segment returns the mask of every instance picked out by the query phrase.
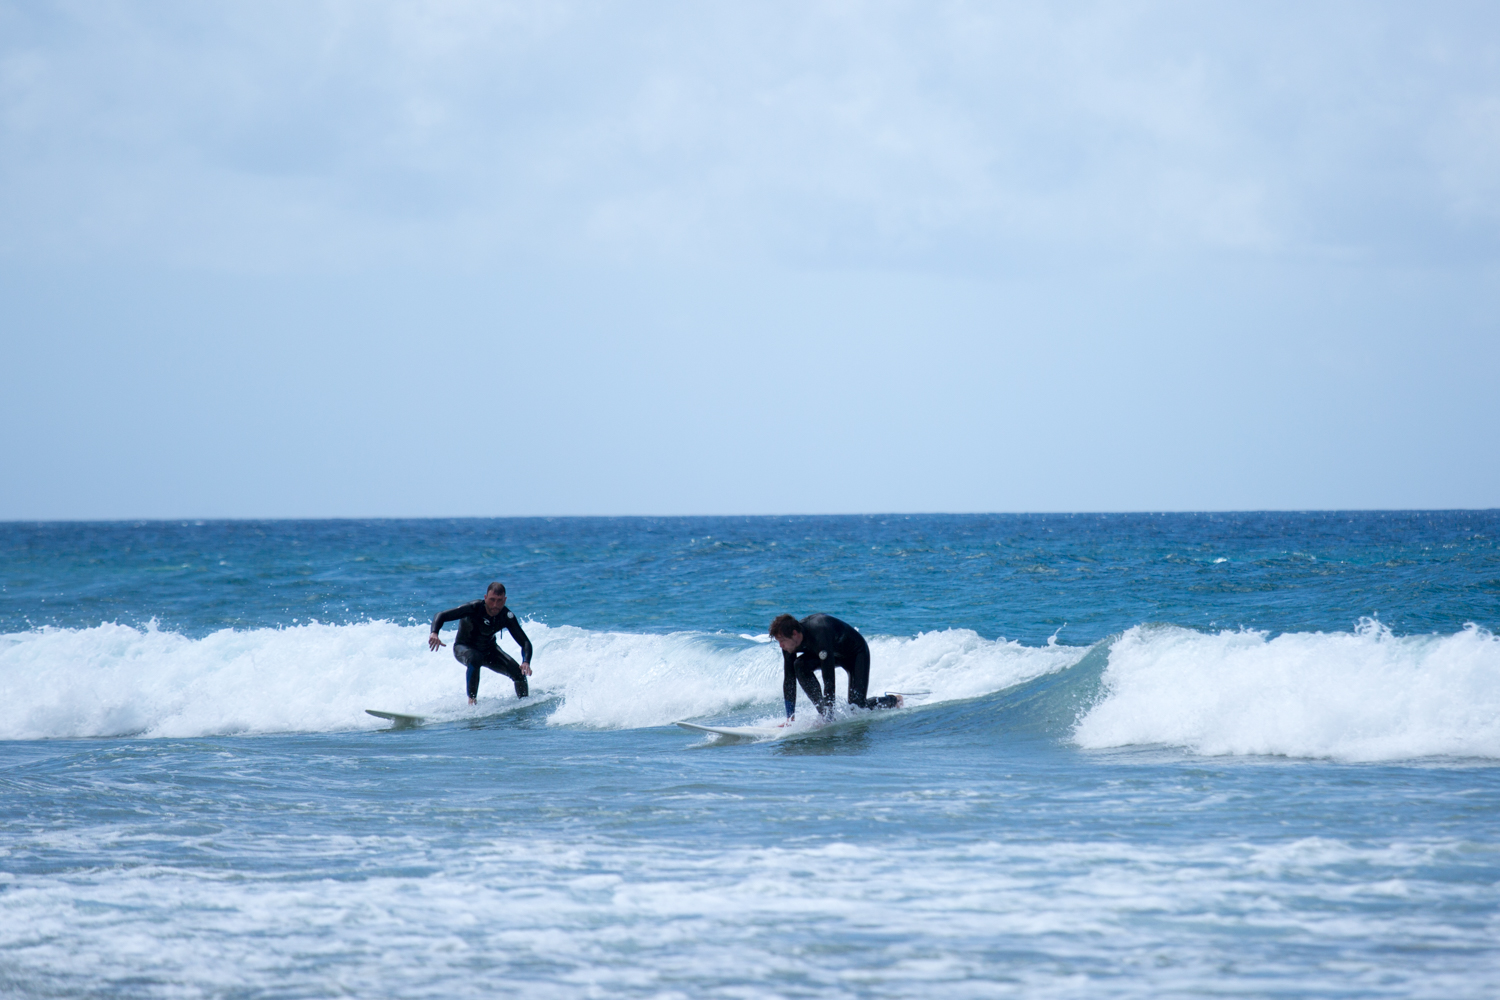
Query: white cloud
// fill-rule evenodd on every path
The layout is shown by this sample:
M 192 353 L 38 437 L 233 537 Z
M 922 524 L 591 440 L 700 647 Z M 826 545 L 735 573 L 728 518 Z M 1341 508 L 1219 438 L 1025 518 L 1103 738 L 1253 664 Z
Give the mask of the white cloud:
M 327 2 L 320 4 L 8 4 L 0 64 L 0 211 L 9 255 L 115 255 L 229 268 L 322 267 L 502 255 L 704 258 L 957 266 L 1033 253 L 1353 252 L 1396 256 L 1462 229 L 1471 254 L 1496 251 L 1497 15 L 1481 4 L 1424 10 L 1396 4 L 1277 5 L 784 3 L 754 6 Z

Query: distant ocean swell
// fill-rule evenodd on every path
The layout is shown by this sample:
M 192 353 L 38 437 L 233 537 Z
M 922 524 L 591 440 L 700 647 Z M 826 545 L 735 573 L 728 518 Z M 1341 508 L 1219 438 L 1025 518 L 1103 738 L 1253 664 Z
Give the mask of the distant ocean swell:
M 1442 756 L 1500 758 L 1500 640 L 1474 625 L 1450 635 L 1398 637 L 1369 619 L 1349 633 L 1202 632 L 1166 625 L 1140 625 L 1094 647 L 1026 646 L 961 630 L 925 633 L 911 638 L 872 637 L 872 690 L 930 691 L 913 713 L 947 725 L 995 724 L 1046 731 L 1091 749 L 1165 744 L 1203 754 L 1270 754 L 1366 761 Z M 457 719 L 518 709 L 508 680 L 486 670 L 477 709 L 464 705 L 462 669 L 446 650 L 427 652 L 424 626 L 370 623 L 217 632 L 197 640 L 157 629 L 110 625 L 87 629 L 47 629 L 0 635 L 0 740 L 115 736 L 176 737 L 375 728 L 364 707 Z M 780 713 L 780 658 L 764 637 L 706 633 L 644 634 L 600 632 L 527 623 L 535 648 L 534 701 L 552 724 L 605 729 L 645 728 L 696 717 L 771 718 Z

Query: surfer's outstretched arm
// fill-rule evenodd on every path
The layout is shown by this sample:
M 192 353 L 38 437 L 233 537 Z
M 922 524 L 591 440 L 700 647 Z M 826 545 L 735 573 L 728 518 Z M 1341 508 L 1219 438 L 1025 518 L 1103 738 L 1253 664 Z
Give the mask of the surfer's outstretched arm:
M 440 640 L 439 633 L 445 623 L 463 618 L 466 605 L 440 612 L 434 619 L 431 628 L 428 642 L 430 650 L 434 651 L 447 645 Z

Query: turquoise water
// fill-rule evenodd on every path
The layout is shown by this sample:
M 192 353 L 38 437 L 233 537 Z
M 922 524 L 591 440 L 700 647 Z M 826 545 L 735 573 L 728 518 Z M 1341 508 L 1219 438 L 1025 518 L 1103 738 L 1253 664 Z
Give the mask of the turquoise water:
M 0 991 L 17 996 L 204 997 L 635 996 L 1490 997 L 1500 988 L 1500 671 L 1500 513 L 1454 513 L 618 519 L 0 525 Z M 780 657 L 761 635 L 774 614 L 822 611 L 853 622 L 872 640 L 872 690 L 929 691 L 901 711 L 851 718 L 774 743 L 729 743 L 681 731 L 671 721 L 763 723 L 780 713 Z M 501 578 L 536 647 L 534 698 L 519 704 L 502 678 L 486 673 L 477 707 L 465 705 L 462 666 L 423 642 L 433 612 L 474 597 Z M 365 707 L 428 715 L 421 729 L 386 730 Z

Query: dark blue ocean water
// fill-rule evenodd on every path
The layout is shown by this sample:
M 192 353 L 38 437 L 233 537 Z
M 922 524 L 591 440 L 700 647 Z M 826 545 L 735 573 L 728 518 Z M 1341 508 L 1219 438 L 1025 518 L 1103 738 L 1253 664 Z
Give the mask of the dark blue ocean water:
M 370 521 L 62 523 L 0 525 L 0 553 L 5 565 L 0 624 L 6 631 L 156 620 L 164 627 L 197 637 L 215 629 L 277 627 L 304 621 L 424 620 L 495 578 L 506 580 L 516 604 L 539 621 L 599 630 L 680 631 L 759 631 L 780 610 L 830 609 L 885 635 L 960 627 L 1035 644 L 1066 624 L 1069 641 L 1083 645 L 1142 622 L 1167 622 L 1194 628 L 1245 627 L 1272 631 L 1347 631 L 1360 616 L 1378 616 L 1398 633 L 1453 632 L 1471 620 L 1492 628 L 1500 614 L 1500 514 L 1461 512 L 848 516 L 843 517 L 559 518 Z
M 0 991 L 12 996 L 209 997 L 627 996 L 662 997 L 1130 996 L 1490 997 L 1500 988 L 1500 642 L 1500 515 L 1495 512 L 3 524 L 0 533 Z M 837 613 L 871 639 L 874 690 L 928 691 L 895 713 L 853 714 L 769 743 L 706 740 L 669 724 L 678 718 L 735 724 L 773 722 L 780 713 L 780 662 L 764 628 L 780 611 Z M 426 648 L 427 620 L 500 578 L 536 647 L 533 697 L 519 703 L 498 674 L 483 679 L 479 706 L 465 705 L 462 666 Z M 426 726 L 390 731 L 363 708 L 420 713 Z

